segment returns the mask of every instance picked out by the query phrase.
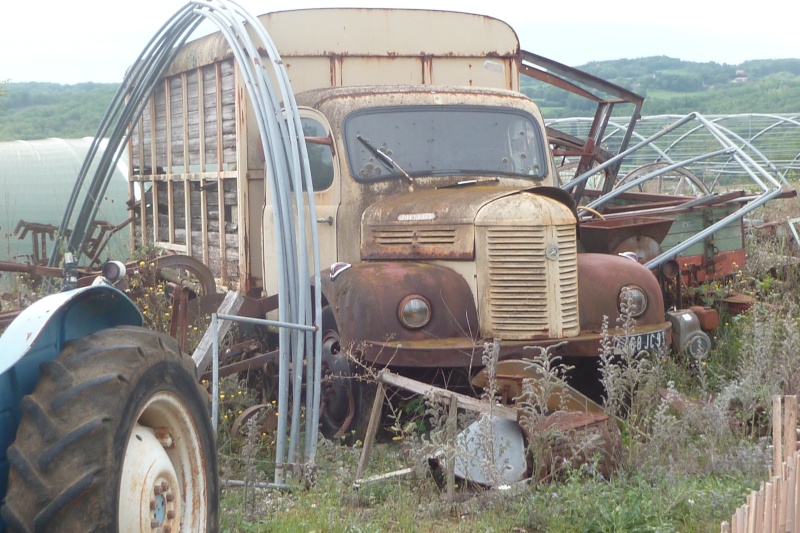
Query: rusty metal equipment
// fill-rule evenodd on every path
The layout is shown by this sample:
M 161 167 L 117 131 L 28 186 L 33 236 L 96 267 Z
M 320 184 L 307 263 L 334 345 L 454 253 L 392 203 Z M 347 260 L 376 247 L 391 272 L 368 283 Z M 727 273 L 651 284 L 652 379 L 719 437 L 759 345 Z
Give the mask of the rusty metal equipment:
M 590 399 L 563 382 L 559 382 L 551 395 L 547 397 L 541 413 L 534 413 L 514 404 L 510 394 L 522 390 L 522 382 L 542 380 L 527 361 L 505 361 L 498 364 L 496 378 L 501 389 L 505 389 L 502 399 L 481 400 L 414 380 L 383 370 L 377 374 L 377 391 L 354 485 L 358 487 L 393 476 L 410 473 L 413 468 L 363 479 L 370 458 L 387 386 L 398 387 L 444 403 L 448 410 L 448 438 L 452 449 L 443 450 L 430 459 L 431 465 L 446 471 L 445 483 L 448 496 L 452 501 L 455 477 L 485 487 L 496 487 L 529 479 L 535 482 L 546 481 L 557 475 L 567 460 L 575 464 L 597 459 L 598 472 L 609 477 L 616 470 L 622 447 L 621 435 L 615 421 Z M 456 427 L 456 413 L 460 409 L 477 413 L 480 418 L 459 433 Z M 487 375 L 483 373 L 475 382 L 486 384 Z M 589 438 L 594 444 L 589 448 L 580 448 Z

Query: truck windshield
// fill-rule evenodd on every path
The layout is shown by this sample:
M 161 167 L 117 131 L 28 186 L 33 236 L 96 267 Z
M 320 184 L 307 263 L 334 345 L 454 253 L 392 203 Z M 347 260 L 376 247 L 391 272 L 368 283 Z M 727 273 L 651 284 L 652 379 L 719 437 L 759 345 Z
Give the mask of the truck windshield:
M 510 175 L 540 180 L 546 176 L 547 168 L 543 136 L 533 116 L 521 110 L 505 108 L 461 106 L 421 106 L 380 108 L 358 111 L 347 117 L 344 127 L 345 142 L 352 174 L 359 181 L 367 182 L 405 177 L 398 166 L 412 176 L 435 175 Z M 375 150 L 387 155 L 396 165 L 387 164 L 384 159 L 376 155 Z

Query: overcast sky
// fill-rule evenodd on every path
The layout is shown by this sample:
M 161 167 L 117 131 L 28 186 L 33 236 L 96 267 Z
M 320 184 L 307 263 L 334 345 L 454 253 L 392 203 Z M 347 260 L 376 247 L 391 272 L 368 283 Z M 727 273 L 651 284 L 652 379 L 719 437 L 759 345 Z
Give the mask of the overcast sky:
M 522 48 L 568 65 L 578 66 L 591 61 L 664 55 L 690 61 L 737 64 L 752 59 L 800 58 L 800 3 L 783 0 L 762 0 L 746 4 L 747 10 L 740 9 L 741 3 L 724 3 L 708 0 L 673 0 L 669 2 L 642 2 L 637 0 L 567 1 L 496 0 L 488 2 L 441 0 L 374 0 L 367 2 L 352 0 L 331 1 L 293 0 L 240 0 L 240 4 L 256 15 L 272 11 L 310 7 L 397 7 L 454 10 L 485 14 L 508 22 L 517 31 Z M 13 0 L 4 2 L 0 35 L 0 79 L 15 82 L 38 81 L 70 84 L 84 82 L 118 82 L 152 36 L 187 0 L 136 0 L 129 2 L 118 0 Z

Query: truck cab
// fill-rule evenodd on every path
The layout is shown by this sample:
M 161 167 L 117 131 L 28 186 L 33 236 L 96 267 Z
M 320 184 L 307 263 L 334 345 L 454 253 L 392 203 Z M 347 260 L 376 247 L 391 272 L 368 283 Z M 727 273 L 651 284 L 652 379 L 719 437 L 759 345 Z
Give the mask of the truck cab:
M 539 109 L 530 99 L 511 90 L 483 88 L 400 86 L 362 86 L 313 90 L 296 96 L 314 136 L 310 138 L 309 151 L 317 204 L 322 264 L 344 263 L 351 266 L 336 275 L 323 275 L 323 298 L 332 309 L 343 344 L 356 345 L 368 363 L 407 368 L 479 368 L 485 340 L 499 339 L 502 357 L 521 357 L 524 346 L 562 344 L 557 350 L 561 355 L 592 358 L 597 355 L 603 317 L 619 317 L 623 290 L 635 291 L 642 306 L 635 315 L 643 344 L 664 349 L 669 341 L 669 323 L 665 320 L 660 288 L 653 274 L 633 260 L 611 255 L 578 253 L 579 227 L 575 206 L 568 194 L 554 186 L 555 170 Z M 271 213 L 264 212 L 265 264 L 275 263 L 270 255 Z M 265 271 L 267 293 L 273 282 Z
M 487 16 L 428 10 L 380 9 L 312 9 L 267 14 L 259 17 L 279 51 L 300 110 L 312 176 L 322 271 L 321 292 L 330 340 L 329 368 L 347 367 L 341 347 L 352 346 L 362 362 L 413 371 L 474 370 L 480 367 L 485 340 L 497 340 L 501 358 L 519 358 L 526 346 L 552 347 L 552 354 L 596 362 L 604 317 L 614 320 L 628 295 L 634 298 L 638 348 L 659 350 L 669 345 L 671 333 L 656 276 L 635 261 L 611 254 L 581 253 L 579 219 L 571 195 L 556 186 L 556 171 L 542 116 L 536 104 L 518 91 L 522 55 L 516 34 L 508 24 Z M 217 33 L 183 45 L 135 125 L 129 146 L 132 189 L 141 189 L 131 237 L 132 248 L 153 245 L 203 261 L 221 284 L 256 299 L 278 295 L 275 223 L 260 130 L 235 58 L 224 39 Z

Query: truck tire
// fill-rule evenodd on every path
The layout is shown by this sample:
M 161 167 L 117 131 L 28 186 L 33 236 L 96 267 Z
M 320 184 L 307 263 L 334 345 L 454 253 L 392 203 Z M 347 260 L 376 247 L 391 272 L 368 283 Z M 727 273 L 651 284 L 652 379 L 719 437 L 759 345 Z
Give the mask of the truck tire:
M 41 364 L 42 376 L 34 391 L 21 401 L 22 419 L 14 442 L 7 452 L 10 465 L 9 487 L 2 515 L 10 532 L 208 532 L 217 531 L 219 485 L 214 435 L 208 411 L 209 396 L 197 383 L 192 359 L 179 351 L 176 341 L 165 335 L 137 327 L 124 326 L 107 329 L 68 343 L 55 361 Z
M 348 443 L 362 441 L 366 435 L 372 405 L 376 391 L 376 385 L 365 378 L 355 362 L 342 350 L 338 329 L 332 309 L 326 305 L 322 312 L 322 357 L 323 365 L 322 404 L 320 414 L 320 431 L 327 439 L 341 439 Z

